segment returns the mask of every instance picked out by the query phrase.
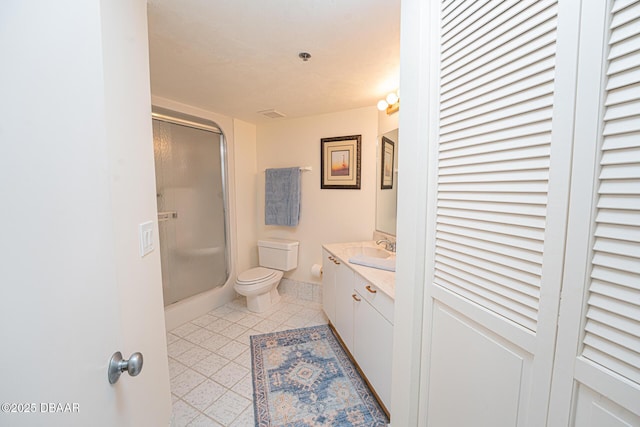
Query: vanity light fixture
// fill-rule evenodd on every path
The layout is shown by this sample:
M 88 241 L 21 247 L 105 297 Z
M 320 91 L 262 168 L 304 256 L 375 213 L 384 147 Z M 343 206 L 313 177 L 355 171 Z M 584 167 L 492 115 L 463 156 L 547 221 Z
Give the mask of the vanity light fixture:
M 386 97 L 386 99 L 378 101 L 377 106 L 379 111 L 386 111 L 387 114 L 390 115 L 398 111 L 399 111 L 399 92 L 390 92 Z

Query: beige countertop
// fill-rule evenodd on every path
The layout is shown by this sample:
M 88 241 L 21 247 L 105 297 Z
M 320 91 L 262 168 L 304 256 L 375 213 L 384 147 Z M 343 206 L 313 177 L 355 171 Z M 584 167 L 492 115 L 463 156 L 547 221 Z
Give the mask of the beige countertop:
M 323 244 L 323 248 L 369 282 L 391 298 L 395 300 L 395 272 L 365 266 L 357 264 L 353 264 L 348 261 L 350 257 L 349 252 L 353 250 L 352 248 L 363 247 L 382 249 L 382 246 L 375 245 L 375 241 L 363 241 L 359 242 Z M 395 257 L 395 253 L 390 253 L 390 257 Z

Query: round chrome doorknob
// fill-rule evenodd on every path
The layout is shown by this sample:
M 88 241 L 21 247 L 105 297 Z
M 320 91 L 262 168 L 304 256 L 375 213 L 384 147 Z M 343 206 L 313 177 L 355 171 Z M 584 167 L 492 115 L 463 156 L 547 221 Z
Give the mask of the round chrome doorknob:
M 113 384 L 117 382 L 122 372 L 127 371 L 130 376 L 136 376 L 141 372 L 143 365 L 143 357 L 141 353 L 137 352 L 131 355 L 130 359 L 124 360 L 121 352 L 118 351 L 112 355 L 109 363 L 108 372 L 108 379 L 110 384 Z
M 136 352 L 130 356 L 130 358 L 127 362 L 127 367 L 126 369 L 130 376 L 137 376 L 141 372 L 143 365 L 143 357 L 140 352 Z

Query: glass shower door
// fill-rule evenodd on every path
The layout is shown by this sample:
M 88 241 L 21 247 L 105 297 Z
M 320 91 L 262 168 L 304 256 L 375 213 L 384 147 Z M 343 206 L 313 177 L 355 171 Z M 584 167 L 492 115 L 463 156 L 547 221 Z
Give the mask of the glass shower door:
M 164 304 L 168 305 L 224 284 L 229 275 L 226 245 L 226 230 L 223 157 L 224 151 L 223 138 L 220 133 L 153 118 L 153 128 L 159 234 L 161 256 Z

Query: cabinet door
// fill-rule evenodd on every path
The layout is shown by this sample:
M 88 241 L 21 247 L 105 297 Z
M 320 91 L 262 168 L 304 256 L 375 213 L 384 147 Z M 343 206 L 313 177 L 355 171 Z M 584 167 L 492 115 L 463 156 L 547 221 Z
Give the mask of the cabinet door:
M 368 380 L 386 407 L 390 409 L 391 399 L 392 350 L 393 338 L 393 326 L 378 312 L 368 303 L 362 295 L 356 294 L 361 301 L 354 304 L 354 346 L 353 355 Z
M 335 325 L 335 317 L 336 310 L 335 306 L 336 302 L 335 287 L 335 275 L 336 265 L 333 260 L 334 258 L 330 253 L 323 249 L 323 276 L 322 281 L 323 309 L 330 322 Z
M 354 305 L 355 301 L 353 297 L 354 291 L 354 274 L 351 269 L 341 264 L 337 264 L 335 279 L 336 289 L 336 308 L 334 325 L 346 347 L 353 355 L 353 341 L 354 337 L 353 316 Z

